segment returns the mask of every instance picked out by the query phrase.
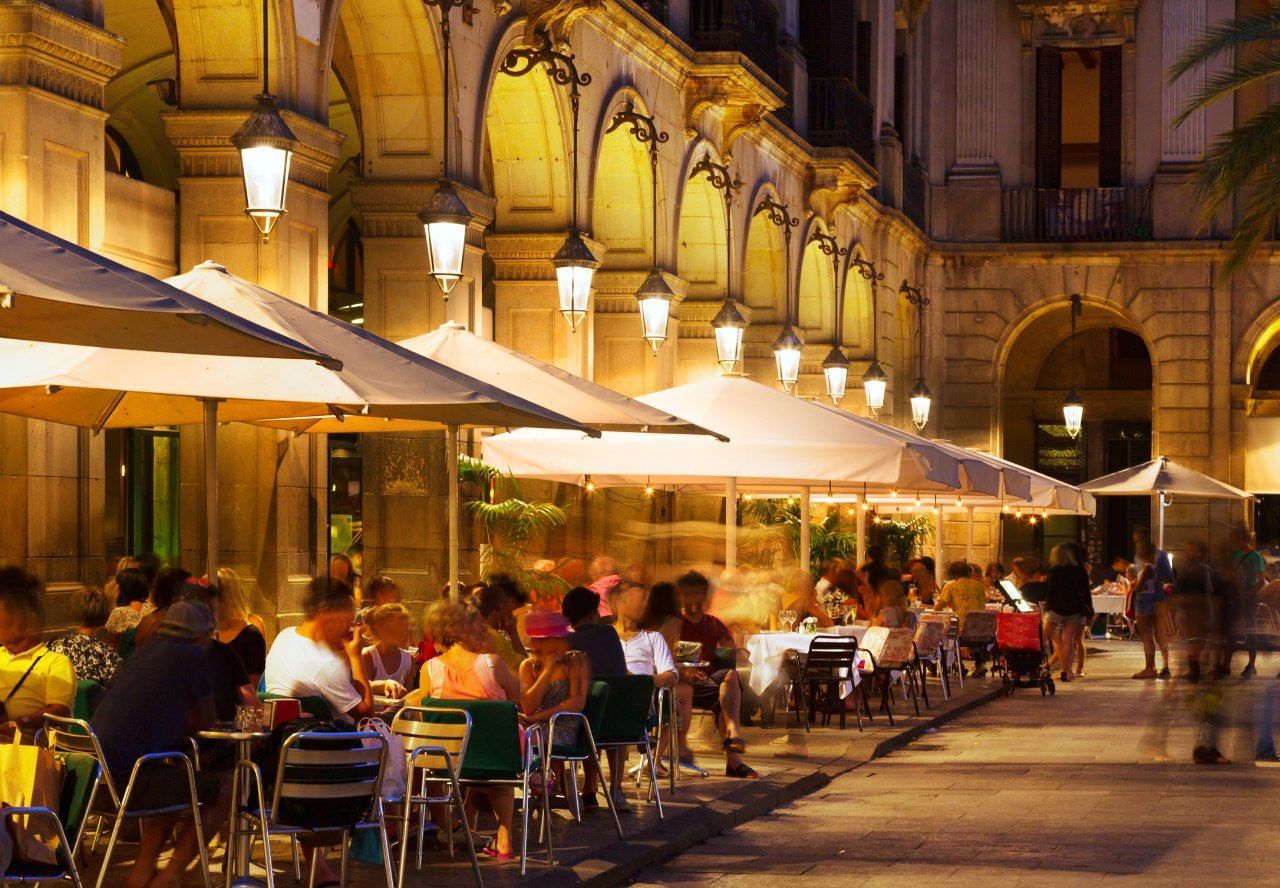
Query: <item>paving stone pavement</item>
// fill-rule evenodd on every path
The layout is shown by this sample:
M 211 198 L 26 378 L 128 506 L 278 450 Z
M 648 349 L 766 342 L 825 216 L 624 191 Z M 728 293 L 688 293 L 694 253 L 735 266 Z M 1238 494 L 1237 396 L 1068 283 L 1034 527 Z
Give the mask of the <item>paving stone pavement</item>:
M 1186 688 L 1175 683 L 1134 681 L 1128 677 L 1141 665 L 1140 652 L 1132 642 L 1094 642 L 1086 676 L 1045 699 L 1035 690 L 1018 689 L 1012 698 L 967 714 L 904 749 L 840 776 L 820 791 L 713 838 L 639 877 L 636 884 L 777 888 L 784 884 L 803 884 L 805 888 L 936 885 L 1076 886 L 1085 885 L 1235 886 L 1275 882 L 1280 858 L 1280 769 L 1256 767 L 1252 761 L 1251 712 L 1263 689 L 1276 684 L 1277 657 L 1262 659 L 1259 678 L 1224 682 L 1227 713 L 1222 748 L 1237 764 L 1199 767 L 1189 760 L 1195 735 Z

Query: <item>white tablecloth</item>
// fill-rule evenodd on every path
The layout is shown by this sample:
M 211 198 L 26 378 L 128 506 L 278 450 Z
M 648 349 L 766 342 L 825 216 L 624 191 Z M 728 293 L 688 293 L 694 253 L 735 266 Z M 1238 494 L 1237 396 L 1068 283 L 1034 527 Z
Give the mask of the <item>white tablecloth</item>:
M 763 694 L 777 678 L 783 656 L 789 649 L 807 655 L 813 639 L 821 635 L 837 635 L 853 637 L 860 642 L 868 627 L 862 626 L 840 626 L 822 630 L 818 635 L 795 632 L 765 632 L 748 637 L 744 643 L 751 659 L 751 670 L 748 684 L 756 694 Z M 852 681 L 857 682 L 859 677 L 855 674 Z
M 1122 595 L 1098 594 L 1093 594 L 1092 599 L 1093 607 L 1096 614 L 1123 614 L 1125 606 L 1126 596 Z

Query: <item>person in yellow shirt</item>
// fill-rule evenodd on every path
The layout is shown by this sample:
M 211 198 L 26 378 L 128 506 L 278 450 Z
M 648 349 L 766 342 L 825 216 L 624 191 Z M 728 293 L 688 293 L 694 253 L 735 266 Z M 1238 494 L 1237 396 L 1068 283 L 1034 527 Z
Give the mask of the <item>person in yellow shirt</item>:
M 41 639 L 44 626 L 43 584 L 33 574 L 19 567 L 0 568 L 0 709 L 0 734 L 11 737 L 16 730 L 30 735 L 41 727 L 45 714 L 70 717 L 76 691 L 76 682 L 73 668 L 66 655 L 48 650 Z
M 969 611 L 982 610 L 985 606 L 985 590 L 981 582 L 972 576 L 972 567 L 966 561 L 955 561 L 948 566 L 947 573 L 948 579 L 935 603 L 938 607 L 945 607 L 955 612 L 961 623 Z

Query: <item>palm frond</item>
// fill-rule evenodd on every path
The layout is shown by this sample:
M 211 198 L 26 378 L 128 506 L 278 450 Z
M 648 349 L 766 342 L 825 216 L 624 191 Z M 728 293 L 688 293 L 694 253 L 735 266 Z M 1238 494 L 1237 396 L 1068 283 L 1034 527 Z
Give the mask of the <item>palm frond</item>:
M 1170 83 L 1177 80 L 1191 70 L 1210 63 L 1222 55 L 1232 54 L 1239 49 L 1261 42 L 1280 40 L 1280 11 L 1270 10 L 1223 22 L 1207 29 L 1202 37 L 1191 44 L 1181 58 L 1171 68 L 1169 74 Z
M 1274 239 L 1278 220 L 1280 216 L 1280 161 L 1273 159 L 1255 179 L 1246 200 L 1245 212 L 1237 221 L 1227 246 L 1227 256 L 1223 264 L 1224 273 L 1229 277 L 1241 269 L 1264 242 Z
M 1215 102 L 1252 85 L 1265 82 L 1280 75 L 1280 54 L 1270 49 L 1264 55 L 1240 62 L 1231 68 L 1213 75 L 1193 94 L 1187 105 L 1173 121 L 1172 126 L 1176 127 L 1184 123 L 1190 116 Z
M 1202 222 L 1209 222 L 1268 165 L 1280 158 L 1280 104 L 1273 104 L 1250 120 L 1217 139 L 1206 154 L 1194 180 L 1204 200 L 1201 212 Z

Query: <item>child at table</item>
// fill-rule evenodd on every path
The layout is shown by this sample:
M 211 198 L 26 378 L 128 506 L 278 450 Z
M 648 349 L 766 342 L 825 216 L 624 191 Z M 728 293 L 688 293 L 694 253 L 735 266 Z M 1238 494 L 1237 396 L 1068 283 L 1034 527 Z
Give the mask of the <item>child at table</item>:
M 365 672 L 375 693 L 395 699 L 403 697 L 413 685 L 417 667 L 412 654 L 405 650 L 409 643 L 411 616 L 407 608 L 402 604 L 396 602 L 379 605 L 370 609 L 365 618 L 368 631 L 375 643 L 364 648 L 361 654 Z

